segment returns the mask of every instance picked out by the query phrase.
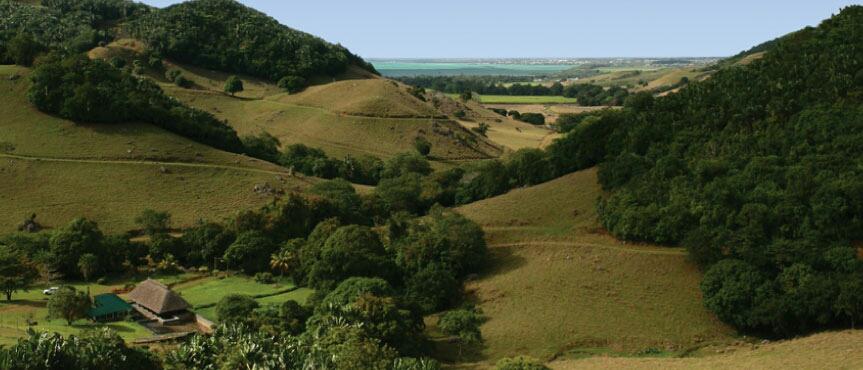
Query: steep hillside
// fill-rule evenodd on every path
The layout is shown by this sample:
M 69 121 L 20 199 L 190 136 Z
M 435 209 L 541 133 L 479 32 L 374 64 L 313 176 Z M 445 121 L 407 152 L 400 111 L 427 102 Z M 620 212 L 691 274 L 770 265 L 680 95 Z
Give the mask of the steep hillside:
M 271 200 L 273 194 L 254 191 L 268 183 L 272 188 L 286 191 L 305 188 L 308 180 L 291 177 L 280 167 L 247 157 L 216 150 L 146 124 L 133 123 L 101 125 L 80 125 L 44 114 L 32 108 L 25 98 L 28 85 L 28 70 L 20 67 L 0 66 L 0 103 L 4 116 L 0 124 L 0 201 L 4 205 L 0 220 L 0 230 L 11 231 L 29 214 L 35 212 L 41 222 L 49 226 L 63 225 L 75 217 L 85 216 L 94 219 L 109 231 L 123 231 L 134 227 L 133 218 L 146 208 L 171 211 L 178 226 L 189 225 L 201 217 L 217 219 L 234 214 L 237 210 L 258 207 Z
M 599 177 L 608 194 L 598 207 L 603 225 L 614 235 L 628 240 L 687 246 L 693 258 L 707 269 L 702 287 L 706 305 L 725 321 L 752 332 L 791 335 L 852 324 L 863 319 L 863 262 L 859 257 L 859 241 L 863 239 L 863 165 L 863 31 L 863 6 L 851 6 L 815 28 L 801 30 L 757 49 L 763 55 L 747 64 L 736 63 L 721 69 L 710 78 L 662 98 L 635 100 L 628 110 L 603 114 L 601 119 L 576 130 L 558 146 L 558 159 L 576 169 L 600 163 Z
M 479 306 L 489 318 L 482 328 L 486 343 L 480 361 L 494 361 L 502 357 L 526 354 L 545 360 L 588 353 L 618 353 L 631 354 L 651 348 L 670 353 L 728 340 L 732 332 L 704 309 L 698 288 L 700 274 L 682 250 L 619 242 L 604 234 L 597 222 L 594 204 L 600 193 L 595 170 L 586 170 L 540 185 L 515 191 L 459 208 L 459 212 L 483 226 L 493 255 L 493 267 L 467 287 Z

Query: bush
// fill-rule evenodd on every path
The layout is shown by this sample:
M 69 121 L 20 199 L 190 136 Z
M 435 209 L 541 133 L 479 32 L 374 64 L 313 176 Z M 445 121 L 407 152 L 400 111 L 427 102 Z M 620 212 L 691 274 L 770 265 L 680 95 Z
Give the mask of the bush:
M 176 79 L 178 77 L 182 75 L 182 71 L 181 71 L 177 69 L 172 69 L 165 72 L 165 77 L 168 81 L 173 83 Z
M 521 121 L 535 125 L 545 125 L 545 115 L 538 113 L 521 113 L 517 119 L 521 120 Z
M 181 74 L 181 75 L 176 76 L 174 80 L 172 81 L 174 82 L 176 86 L 183 88 L 192 88 L 194 85 L 194 83 Z
M 305 78 L 298 76 L 285 76 L 278 81 L 277 86 L 283 89 L 288 92 L 293 93 L 300 92 L 309 84 Z
M 505 358 L 497 362 L 496 366 L 496 370 L 548 370 L 549 368 L 545 366 L 542 362 L 532 357 L 518 356 L 519 357 Z
M 250 319 L 254 310 L 259 307 L 259 303 L 249 296 L 240 294 L 231 294 L 224 297 L 216 304 L 215 309 L 218 320 L 223 323 L 231 323 L 244 322 Z
M 423 156 L 426 157 L 431 153 L 432 145 L 425 137 L 417 137 L 415 140 L 414 146 L 418 153 Z
M 254 280 L 259 283 L 262 284 L 271 284 L 275 283 L 275 279 L 272 273 L 268 272 L 259 272 L 254 275 Z

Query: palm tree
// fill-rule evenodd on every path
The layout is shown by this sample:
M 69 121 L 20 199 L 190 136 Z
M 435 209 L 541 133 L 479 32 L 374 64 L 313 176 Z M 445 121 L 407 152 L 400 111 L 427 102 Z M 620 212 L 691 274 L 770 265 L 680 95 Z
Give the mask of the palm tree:
M 296 254 L 292 251 L 283 249 L 283 250 L 273 254 L 270 261 L 270 266 L 273 270 L 278 271 L 283 275 L 286 273 L 291 271 L 295 265 L 297 261 Z

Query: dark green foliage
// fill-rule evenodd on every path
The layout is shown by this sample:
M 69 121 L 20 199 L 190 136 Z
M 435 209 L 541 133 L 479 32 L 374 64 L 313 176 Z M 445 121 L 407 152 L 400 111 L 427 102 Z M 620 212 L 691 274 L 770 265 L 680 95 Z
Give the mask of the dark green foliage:
M 627 108 L 632 109 L 636 111 L 646 111 L 652 108 L 655 100 L 653 94 L 649 92 L 640 92 L 630 96 L 625 100 L 624 105 Z
M 508 115 L 508 111 L 506 109 L 500 108 L 488 108 L 492 111 L 500 115 L 505 117 Z
M 340 282 L 351 277 L 376 277 L 391 278 L 393 269 L 392 263 L 382 245 L 378 236 L 370 228 L 354 225 L 342 227 L 334 231 L 322 246 L 316 260 L 303 262 L 309 265 L 309 285 L 319 288 L 333 287 Z
M 383 168 L 383 163 L 380 159 L 369 156 L 353 157 L 347 156 L 341 161 L 330 158 L 320 149 L 308 147 L 302 144 L 294 144 L 286 147 L 279 157 L 278 163 L 307 175 L 330 179 L 339 177 L 357 183 L 369 185 L 376 185 L 380 179 Z
M 411 153 L 402 153 L 391 158 L 385 162 L 383 170 L 381 174 L 381 178 L 396 178 L 406 174 L 412 173 L 424 176 L 429 174 L 433 171 L 428 160 L 417 154 Z
M 27 291 L 31 284 L 35 281 L 38 276 L 38 271 L 35 264 L 30 261 L 24 253 L 11 247 L 0 244 L 0 293 L 4 294 L 7 301 L 11 301 L 12 294 L 18 291 Z
M 461 100 L 466 102 L 473 99 L 473 93 L 470 91 L 465 91 L 461 93 L 459 97 Z
M 335 207 L 340 218 L 346 221 L 360 224 L 365 222 L 362 212 L 362 201 L 356 190 L 352 184 L 342 179 L 318 182 L 309 189 L 309 193 L 318 196 L 322 198 Z
M 510 189 L 509 180 L 509 174 L 504 164 L 498 160 L 489 160 L 474 165 L 468 166 L 465 170 L 464 178 L 457 190 L 456 199 L 456 204 L 465 204 L 495 196 L 503 193 Z
M 174 84 L 179 87 L 188 89 L 193 87 L 194 86 L 194 82 L 190 80 L 181 74 L 178 74 L 173 80 Z
M 80 337 L 70 336 L 65 338 L 58 333 L 41 333 L 31 332 L 12 346 L 0 349 L 0 368 L 11 370 L 43 370 L 66 369 L 95 370 L 116 369 L 139 370 L 161 370 L 162 366 L 158 358 L 145 350 L 128 347 L 121 337 L 109 329 L 101 329 L 89 332 Z
M 462 291 L 460 282 L 452 271 L 436 263 L 433 263 L 428 265 L 409 277 L 405 283 L 405 295 L 406 299 L 417 306 L 425 314 L 436 312 L 447 307 L 460 298 Z
M 232 268 L 238 268 L 249 274 L 267 270 L 271 254 L 278 249 L 271 239 L 262 233 L 257 231 L 248 231 L 238 235 L 236 240 L 226 250 L 223 258 L 225 263 Z
M 224 91 L 232 96 L 239 92 L 242 92 L 244 89 L 243 81 L 236 76 L 230 76 L 226 81 L 224 88 Z
M 418 153 L 423 156 L 426 157 L 431 153 L 432 145 L 425 137 L 417 137 L 415 140 L 414 146 Z
M 416 77 L 401 77 L 401 81 L 418 88 L 425 88 L 443 92 L 460 94 L 460 99 L 464 101 L 471 100 L 473 93 L 485 95 L 534 96 L 563 96 L 577 98 L 580 105 L 589 106 L 609 105 L 616 106 L 622 105 L 629 93 L 623 87 L 614 87 L 607 89 L 597 85 L 587 84 L 574 84 L 564 87 L 559 81 L 550 86 L 528 83 L 530 78 L 522 76 L 418 76 Z M 495 111 L 502 115 L 507 115 L 500 111 Z
M 463 216 L 456 213 L 438 208 L 434 208 L 426 218 L 411 224 L 406 236 L 395 242 L 396 262 L 401 269 L 408 275 L 415 275 L 428 268 L 442 269 L 450 272 L 460 279 L 468 274 L 476 272 L 485 264 L 487 256 L 487 248 L 482 229 L 477 225 Z
M 426 89 L 422 87 L 415 87 L 411 86 L 408 90 L 408 91 L 411 95 L 424 102 L 427 101 L 426 96 L 425 98 L 426 90 Z
M 29 35 L 24 33 L 21 33 L 9 40 L 5 47 L 5 58 L 16 64 L 24 66 L 31 66 L 38 55 L 45 51 L 45 47 L 40 44 Z
M 625 88 L 619 87 L 613 87 L 606 89 L 601 86 L 588 84 L 572 84 L 563 89 L 563 96 L 573 98 L 577 98 L 577 103 L 582 106 L 618 106 L 623 104 L 629 93 Z
M 114 68 L 104 62 L 80 56 L 63 59 L 52 57 L 45 60 L 34 70 L 31 76 L 33 83 L 28 93 L 28 98 L 39 110 L 76 121 L 99 123 L 112 123 L 138 121 L 148 122 L 167 130 L 217 148 L 234 152 L 241 152 L 242 145 L 234 130 L 208 113 L 188 107 L 165 95 L 159 86 L 147 79 L 140 79 L 128 73 Z
M 482 136 L 487 136 L 487 133 L 490 127 L 489 124 L 488 124 L 484 122 L 480 122 L 477 127 L 474 127 L 470 129 Z
M 265 160 L 270 162 L 277 163 L 280 156 L 279 149 L 281 145 L 280 141 L 275 137 L 264 130 L 257 135 L 247 135 L 240 138 L 245 149 L 246 154 L 253 157 Z
M 68 225 L 54 233 L 50 240 L 50 254 L 48 260 L 49 264 L 53 270 L 67 277 L 76 277 L 81 276 L 77 264 L 83 254 L 97 254 L 102 251 L 103 234 L 99 229 L 97 223 L 84 219 L 76 219 Z
M 598 209 L 602 223 L 613 235 L 632 240 L 684 245 L 707 271 L 702 288 L 706 304 L 722 319 L 741 328 L 788 335 L 859 321 L 858 298 L 848 290 L 860 279 L 861 263 L 855 256 L 858 242 L 863 239 L 863 186 L 860 155 L 863 151 L 863 87 L 856 83 L 863 46 L 863 7 L 852 6 L 815 28 L 804 29 L 769 44 L 765 56 L 745 66 L 725 66 L 704 82 L 693 82 L 675 94 L 653 99 L 636 95 L 624 111 L 599 113 L 595 122 L 582 123 L 550 148 L 552 163 L 559 174 L 600 164 L 600 182 L 611 193 L 600 202 Z
M 511 186 L 529 186 L 542 183 L 552 179 L 553 173 L 548 157 L 547 153 L 538 149 L 521 149 L 512 154 L 506 161 L 506 168 L 510 181 Z
M 455 111 L 453 114 L 456 118 L 461 119 L 465 119 L 463 118 L 467 117 L 467 113 L 462 109 Z
M 182 75 L 182 71 L 177 69 L 172 69 L 165 72 L 165 77 L 168 81 L 173 83 L 176 79 L 178 77 Z
M 171 215 L 167 212 L 160 212 L 149 209 L 145 209 L 140 215 L 136 217 L 135 222 L 138 226 L 140 226 L 143 232 L 151 236 L 160 233 L 165 233 L 170 231 L 171 219 Z
M 217 263 L 217 259 L 221 258 L 230 245 L 234 242 L 235 234 L 218 223 L 200 221 L 194 226 L 185 230 L 181 239 L 181 243 L 185 246 L 187 253 L 186 259 L 193 265 L 204 265 L 214 269 Z
M 384 207 L 388 213 L 393 213 L 402 211 L 414 214 L 420 214 L 427 206 L 423 201 L 421 197 L 422 193 L 422 178 L 419 174 L 413 173 L 409 173 L 400 177 L 382 179 L 374 191 L 374 195 Z
M 259 307 L 258 301 L 247 295 L 237 294 L 231 294 L 224 297 L 217 303 L 215 308 L 218 319 L 221 323 L 240 323 L 248 320 L 252 315 L 253 311 Z
M 365 68 L 365 63 L 341 46 L 329 44 L 318 38 L 282 25 L 272 18 L 232 0 L 200 0 L 184 3 L 157 10 L 135 20 L 128 27 L 133 35 L 143 40 L 158 53 L 178 61 L 202 67 L 236 73 L 241 73 L 276 81 L 288 76 L 308 78 L 316 76 L 334 76 L 342 72 L 352 63 Z M 294 84 L 284 84 L 286 88 Z
M 48 313 L 48 317 L 58 319 L 64 319 L 69 326 L 76 320 L 85 318 L 92 303 L 89 296 L 86 292 L 79 292 L 74 287 L 66 286 L 53 293 L 50 297 L 47 304 Z
M 535 125 L 545 125 L 545 116 L 540 113 L 521 113 L 517 119 L 523 122 L 529 123 Z
M 298 76 L 289 75 L 281 78 L 277 83 L 277 87 L 281 88 L 290 93 L 294 93 L 302 91 L 307 85 L 308 87 L 308 82 L 305 78 Z
M 438 322 L 438 327 L 443 333 L 457 338 L 459 345 L 460 356 L 464 346 L 473 346 L 481 344 L 483 340 L 480 330 L 483 319 L 482 315 L 475 310 L 471 309 L 459 309 L 449 311 L 442 315 Z
M 395 291 L 387 281 L 380 278 L 358 277 L 353 277 L 343 281 L 331 292 L 324 298 L 318 306 L 323 310 L 333 306 L 337 307 L 349 305 L 354 302 L 362 295 L 369 294 L 381 297 L 390 297 L 395 295 Z

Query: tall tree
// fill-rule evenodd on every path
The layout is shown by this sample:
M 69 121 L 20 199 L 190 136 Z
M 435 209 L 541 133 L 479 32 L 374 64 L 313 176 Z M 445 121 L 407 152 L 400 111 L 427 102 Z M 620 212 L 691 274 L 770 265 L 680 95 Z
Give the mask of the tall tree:
M 48 311 L 48 316 L 52 318 L 61 318 L 67 321 L 67 325 L 71 325 L 75 320 L 85 318 L 91 305 L 91 300 L 87 293 L 78 291 L 72 287 L 68 286 L 62 288 L 53 294 L 49 300 L 47 305 Z
M 25 292 L 38 276 L 38 272 L 35 266 L 21 253 L 7 246 L 0 245 L 0 290 L 6 297 L 6 301 L 11 301 L 12 294 L 23 289 Z
M 97 256 L 91 253 L 86 254 L 82 255 L 78 262 L 78 266 L 83 277 L 85 281 L 89 281 L 92 276 L 98 271 L 99 267 L 99 260 Z

